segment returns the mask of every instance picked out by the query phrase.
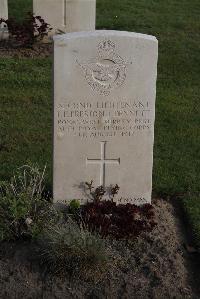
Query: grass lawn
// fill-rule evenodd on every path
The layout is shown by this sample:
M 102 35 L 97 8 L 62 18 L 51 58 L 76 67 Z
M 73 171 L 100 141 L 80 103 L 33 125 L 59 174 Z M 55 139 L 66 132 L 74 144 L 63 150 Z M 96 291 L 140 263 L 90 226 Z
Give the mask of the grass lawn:
M 22 21 L 27 12 L 32 12 L 32 0 L 8 0 L 9 12 L 9 17 L 13 18 L 17 18 L 20 21 Z
M 199 0 L 165 0 L 150 1 L 142 0 L 97 0 L 97 28 L 134 31 L 155 35 L 159 41 L 159 58 L 157 92 L 154 161 L 153 184 L 154 195 L 184 195 L 183 207 L 186 211 L 193 228 L 198 244 L 200 245 L 200 115 L 199 95 L 200 45 L 200 20 L 199 16 L 200 6 Z M 0 84 L 1 88 L 0 101 L 0 110 L 1 114 L 0 121 L 0 179 L 8 179 L 12 174 L 13 170 L 29 161 L 38 163 L 42 166 L 46 163 L 48 167 L 48 185 L 51 186 L 51 132 L 52 128 L 51 73 L 51 59 L 6 59 L 0 58 Z M 15 16 L 21 21 L 25 12 L 32 9 L 31 0 L 9 0 L 10 16 Z

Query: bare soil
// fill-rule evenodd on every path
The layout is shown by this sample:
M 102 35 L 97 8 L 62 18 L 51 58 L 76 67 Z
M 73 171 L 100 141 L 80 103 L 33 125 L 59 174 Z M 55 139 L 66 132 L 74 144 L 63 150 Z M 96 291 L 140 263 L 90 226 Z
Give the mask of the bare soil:
M 21 298 L 25 299 L 78 298 L 94 299 L 101 298 L 115 299 L 118 298 L 140 298 L 144 299 L 149 298 L 167 298 L 200 298 L 197 293 L 198 289 L 194 287 L 200 283 L 197 280 L 198 276 L 196 270 L 193 266 L 193 262 L 199 260 L 199 254 L 192 255 L 183 249 L 187 241 L 184 235 L 184 230 L 181 222 L 174 208 L 170 202 L 159 199 L 152 202 L 155 208 L 158 225 L 151 234 L 142 236 L 136 241 L 131 244 L 127 244 L 124 242 L 112 242 L 113 251 L 117 252 L 123 261 L 116 267 L 114 271 L 108 271 L 105 276 L 95 283 L 75 277 L 71 278 L 67 276 L 61 277 L 47 273 L 34 257 L 33 245 L 29 243 L 4 243 L 0 245 L 0 299 L 16 299 Z
M 15 46 L 12 41 L 6 40 L 8 41 L 0 41 L 0 57 L 7 58 L 39 58 L 37 57 L 44 58 L 48 57 L 52 54 L 53 48 L 52 43 L 37 43 L 35 44 L 31 47 L 27 48 L 19 47 L 15 47 Z

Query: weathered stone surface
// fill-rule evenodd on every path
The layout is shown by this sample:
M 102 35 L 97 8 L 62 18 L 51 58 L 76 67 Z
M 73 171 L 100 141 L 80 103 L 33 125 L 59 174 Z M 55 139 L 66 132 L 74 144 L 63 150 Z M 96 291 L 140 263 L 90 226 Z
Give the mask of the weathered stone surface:
M 2 19 L 7 20 L 8 18 L 8 4 L 7 0 L 0 0 L 0 19 Z M 0 24 L 0 40 L 7 39 L 8 37 L 8 32 L 7 25 L 5 23 L 1 23 L 3 24 Z
M 109 191 L 111 186 L 117 184 L 121 187 L 116 200 L 123 203 L 129 202 L 137 204 L 151 202 L 154 128 L 157 64 L 158 45 L 156 37 L 135 33 L 112 31 L 97 31 L 95 32 L 78 32 L 54 37 L 54 169 L 53 185 L 55 202 L 68 202 L 72 199 L 78 199 L 83 202 L 87 200 L 86 190 L 84 188 L 84 182 L 93 180 L 95 186 L 103 185 L 107 191 L 105 198 L 109 198 Z
M 44 20 L 51 25 L 53 29 L 50 33 L 50 35 L 60 32 L 90 31 L 95 30 L 96 8 L 96 0 L 33 0 L 33 10 L 35 15 L 43 16 Z
M 6 20 L 8 19 L 8 1 L 6 0 L 1 0 L 0 3 L 0 19 L 2 18 Z

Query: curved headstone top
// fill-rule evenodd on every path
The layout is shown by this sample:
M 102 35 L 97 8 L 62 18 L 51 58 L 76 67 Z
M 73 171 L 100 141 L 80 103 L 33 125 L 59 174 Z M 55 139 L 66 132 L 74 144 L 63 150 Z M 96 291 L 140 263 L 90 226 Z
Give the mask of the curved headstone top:
M 93 180 L 95 186 L 103 186 L 106 190 L 105 199 L 109 199 L 109 189 L 116 184 L 120 185 L 120 190 L 115 200 L 120 203 L 132 202 L 136 204 L 151 203 L 154 130 L 158 45 L 157 39 L 152 36 L 130 32 L 108 31 L 83 32 L 71 33 L 54 37 L 54 166 L 53 170 L 54 174 L 53 185 L 55 202 L 68 202 L 73 199 L 78 199 L 82 202 L 89 200 L 83 183 Z
M 60 35 L 54 35 L 53 39 L 54 41 L 59 40 L 65 40 L 75 38 L 84 38 L 85 36 L 96 37 L 96 36 L 103 37 L 109 35 L 109 36 L 128 37 L 144 39 L 151 40 L 157 42 L 158 42 L 156 37 L 155 36 L 139 33 L 125 31 L 107 30 L 96 30 L 94 31 L 86 31 L 72 32 Z

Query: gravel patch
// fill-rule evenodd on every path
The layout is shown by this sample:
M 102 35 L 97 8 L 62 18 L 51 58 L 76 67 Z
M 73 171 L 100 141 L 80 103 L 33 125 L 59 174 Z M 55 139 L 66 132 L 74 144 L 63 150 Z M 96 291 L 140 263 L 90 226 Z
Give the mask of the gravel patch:
M 114 253 L 120 257 L 121 262 L 114 267 L 109 271 L 99 280 L 95 282 L 81 280 L 80 278 L 60 277 L 49 274 L 38 263 L 34 258 L 34 254 L 32 254 L 33 246 L 29 243 L 4 243 L 0 245 L 0 298 L 3 299 L 21 298 L 25 299 L 30 298 L 41 298 L 45 299 L 58 298 L 84 298 L 88 299 L 105 298 L 133 298 L 135 299 L 140 298 L 144 299 L 149 298 L 199 298 L 194 295 L 191 285 L 190 262 L 188 255 L 183 246 L 185 240 L 181 224 L 172 205 L 168 202 L 161 199 L 153 201 L 156 213 L 157 226 L 151 234 L 144 235 L 134 242 L 127 244 L 121 241 L 119 242 L 107 240 L 108 245 L 112 247 Z

